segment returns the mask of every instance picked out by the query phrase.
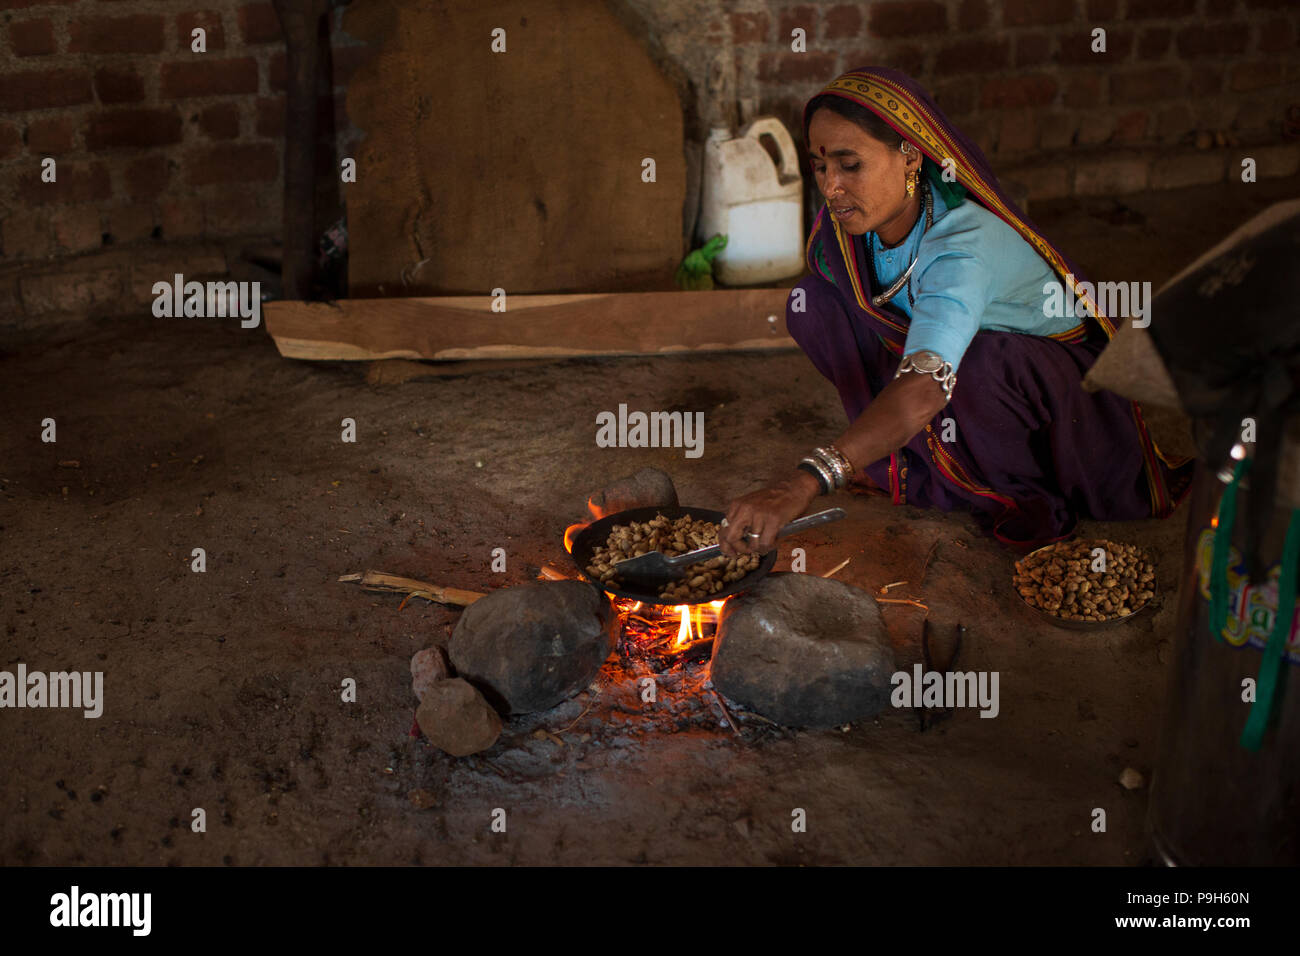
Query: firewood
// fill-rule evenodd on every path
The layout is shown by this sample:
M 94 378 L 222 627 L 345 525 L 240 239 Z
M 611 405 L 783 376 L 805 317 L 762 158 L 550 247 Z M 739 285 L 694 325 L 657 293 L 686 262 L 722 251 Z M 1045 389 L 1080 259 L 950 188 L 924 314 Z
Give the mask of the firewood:
M 448 587 L 442 587 L 425 582 L 380 572 L 368 570 L 362 574 L 349 574 L 338 577 L 338 581 L 345 583 L 359 583 L 364 590 L 400 593 L 424 598 L 438 603 L 465 607 L 487 595 L 483 593 Z

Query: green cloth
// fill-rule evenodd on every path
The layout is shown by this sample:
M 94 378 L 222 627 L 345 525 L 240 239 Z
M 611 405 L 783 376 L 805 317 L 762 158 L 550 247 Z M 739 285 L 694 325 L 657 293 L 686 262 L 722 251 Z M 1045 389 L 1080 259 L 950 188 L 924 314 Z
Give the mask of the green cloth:
M 689 253 L 680 264 L 675 276 L 676 282 L 680 288 L 689 291 L 711 290 L 714 286 L 712 271 L 713 260 L 727 244 L 727 236 L 718 234 L 707 241 L 704 246 Z
M 967 191 L 958 181 L 948 182 L 943 179 L 941 167 L 928 157 L 924 157 L 922 161 L 922 169 L 935 192 L 944 202 L 946 208 L 951 209 L 961 203 L 967 197 Z

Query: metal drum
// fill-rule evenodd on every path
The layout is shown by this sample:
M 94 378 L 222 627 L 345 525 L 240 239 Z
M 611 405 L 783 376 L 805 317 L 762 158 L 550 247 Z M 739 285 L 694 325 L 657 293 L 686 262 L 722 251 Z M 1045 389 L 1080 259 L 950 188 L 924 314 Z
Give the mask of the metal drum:
M 1214 517 L 1226 484 L 1201 461 L 1190 498 L 1183 576 L 1179 588 L 1176 642 L 1158 757 L 1153 776 L 1148 815 L 1150 833 L 1157 852 L 1169 865 L 1283 865 L 1300 863 L 1300 684 L 1296 666 L 1300 656 L 1294 619 L 1276 690 L 1271 720 L 1260 750 L 1252 753 L 1239 740 L 1253 705 L 1243 701 L 1244 681 L 1258 678 L 1264 647 L 1273 625 L 1277 597 L 1276 576 L 1290 513 L 1285 492 L 1260 552 L 1271 573 L 1267 583 L 1246 582 L 1240 562 L 1230 561 L 1229 640 L 1219 640 L 1210 633 L 1208 592 Z M 1237 556 L 1244 552 L 1245 520 L 1236 521 L 1230 538 Z M 1238 516 L 1247 513 L 1250 489 L 1245 481 L 1238 492 Z

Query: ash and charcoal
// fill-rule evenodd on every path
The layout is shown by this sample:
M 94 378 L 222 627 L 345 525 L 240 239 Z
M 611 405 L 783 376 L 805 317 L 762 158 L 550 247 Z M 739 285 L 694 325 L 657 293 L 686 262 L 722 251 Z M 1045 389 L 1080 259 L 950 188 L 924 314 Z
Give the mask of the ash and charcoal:
M 772 575 L 716 610 L 615 600 L 595 585 L 577 580 L 548 581 L 492 592 L 467 608 L 452 633 L 447 662 L 435 648 L 422 651 L 412 660 L 413 690 L 422 700 L 416 721 L 430 741 L 449 754 L 464 756 L 494 748 L 500 736 L 531 732 L 564 747 L 576 736 L 584 743 L 610 735 L 659 734 L 708 729 L 745 737 L 781 732 L 784 727 L 827 728 L 870 718 L 887 706 L 894 658 L 875 602 L 856 587 L 803 574 Z M 590 496 L 588 501 L 643 506 L 647 498 L 662 502 L 677 495 L 667 474 L 647 469 Z
M 565 745 L 575 736 L 668 734 L 709 729 L 750 739 L 782 732 L 785 727 L 827 728 L 870 718 L 886 706 L 893 657 L 870 597 L 846 585 L 793 573 L 768 578 L 723 612 L 713 640 L 706 634 L 681 649 L 656 652 L 672 645 L 676 622 L 646 620 L 647 633 L 629 612 L 620 615 L 606 596 L 585 582 L 550 582 L 513 590 L 492 604 L 485 598 L 463 616 L 452 638 L 451 664 L 463 679 L 437 675 L 441 658 L 423 651 L 412 664 L 416 691 L 424 695 L 417 722 L 432 743 L 457 757 L 492 749 L 503 730 L 485 711 L 492 704 L 509 717 L 508 736 L 534 730 Z M 615 643 L 610 620 L 627 624 Z

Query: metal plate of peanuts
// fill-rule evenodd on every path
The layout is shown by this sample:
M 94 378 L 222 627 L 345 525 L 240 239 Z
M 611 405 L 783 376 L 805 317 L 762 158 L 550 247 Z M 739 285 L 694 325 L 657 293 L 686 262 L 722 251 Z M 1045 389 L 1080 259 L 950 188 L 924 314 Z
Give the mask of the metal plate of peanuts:
M 609 566 L 625 557 L 652 550 L 660 550 L 671 556 L 715 543 L 717 528 L 725 514 L 720 511 L 690 507 L 647 507 L 620 512 L 600 518 L 576 534 L 572 542 L 572 558 L 585 578 L 599 584 L 608 593 L 649 603 L 676 605 L 720 600 L 752 587 L 773 568 L 777 557 L 776 549 L 761 556 L 713 559 L 700 565 L 699 570 L 659 594 L 650 594 L 624 589 L 616 579 L 607 576 Z
M 1059 543 L 1035 550 L 1016 563 L 1013 583 L 1021 599 L 1031 608 L 1056 626 L 1075 629 L 1093 629 L 1123 623 L 1154 606 L 1156 593 L 1155 567 L 1145 552 L 1135 546 L 1093 539 Z

